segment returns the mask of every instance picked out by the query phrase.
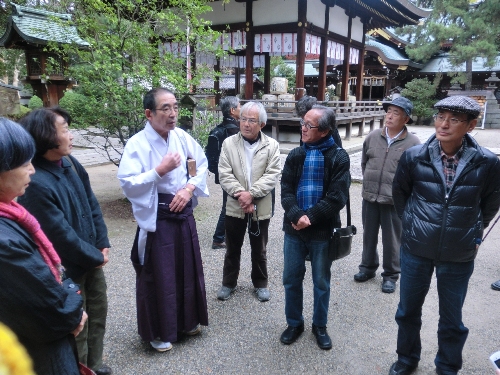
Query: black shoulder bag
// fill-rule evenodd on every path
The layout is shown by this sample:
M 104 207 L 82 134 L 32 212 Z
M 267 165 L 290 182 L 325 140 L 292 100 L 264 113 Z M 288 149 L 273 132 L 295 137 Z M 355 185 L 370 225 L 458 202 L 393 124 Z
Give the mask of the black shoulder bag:
M 356 234 L 357 230 L 355 226 L 351 224 L 350 198 L 349 197 L 346 203 L 347 217 L 347 226 L 343 228 L 334 228 L 330 239 L 329 246 L 329 259 L 333 261 L 343 258 L 349 255 L 351 252 L 352 237 Z

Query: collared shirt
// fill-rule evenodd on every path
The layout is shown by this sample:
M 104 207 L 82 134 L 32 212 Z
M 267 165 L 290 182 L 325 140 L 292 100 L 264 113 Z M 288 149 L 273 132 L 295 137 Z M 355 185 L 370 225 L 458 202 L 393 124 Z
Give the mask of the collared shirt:
M 453 183 L 455 177 L 458 164 L 461 157 L 465 151 L 467 146 L 466 145 L 465 138 L 462 142 L 462 146 L 456 154 L 452 156 L 447 156 L 442 149 L 440 143 L 439 145 L 440 149 L 440 153 L 443 167 L 443 171 L 448 190 Z
M 403 128 L 395 137 L 391 138 L 389 135 L 388 128 L 386 128 L 386 139 L 389 147 L 401 134 L 402 134 L 405 129 L 404 126 Z

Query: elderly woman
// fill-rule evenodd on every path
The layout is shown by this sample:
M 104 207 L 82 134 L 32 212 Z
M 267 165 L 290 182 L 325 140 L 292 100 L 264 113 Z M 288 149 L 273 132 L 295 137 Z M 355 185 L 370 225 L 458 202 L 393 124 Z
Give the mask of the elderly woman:
M 13 199 L 24 194 L 34 170 L 31 161 L 35 151 L 35 145 L 29 134 L 19 125 L 4 118 L 0 118 L 0 291 L 0 320 L 13 330 L 32 358 L 36 373 L 46 375 L 79 375 L 78 365 L 71 341 L 82 330 L 87 317 L 82 308 L 82 297 L 77 293 L 77 288 L 71 280 L 65 280 L 64 271 L 59 258 L 52 245 L 41 229 L 36 219 Z
M 83 333 L 76 338 L 78 352 L 80 361 L 95 371 L 97 375 L 111 375 L 111 369 L 102 363 L 103 345 L 107 312 L 107 301 L 105 276 L 102 267 L 108 262 L 109 241 L 105 224 L 100 207 L 90 185 L 88 174 L 80 163 L 71 155 L 73 136 L 70 130 L 71 116 L 60 107 L 35 109 L 21 120 L 20 124 L 29 132 L 35 141 L 36 151 L 33 162 L 36 172 L 25 194 L 17 200 L 35 216 L 59 255 L 66 270 L 67 275 L 80 285 L 85 310 L 91 312 Z

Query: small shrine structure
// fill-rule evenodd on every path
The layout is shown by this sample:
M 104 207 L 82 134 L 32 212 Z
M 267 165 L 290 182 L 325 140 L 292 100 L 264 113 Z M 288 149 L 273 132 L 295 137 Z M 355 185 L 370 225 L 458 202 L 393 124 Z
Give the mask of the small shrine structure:
M 35 94 L 43 100 L 44 106 L 53 106 L 58 104 L 66 89 L 71 87 L 75 82 L 72 78 L 64 76 L 68 64 L 61 55 L 44 50 L 49 43 L 65 44 L 74 43 L 84 49 L 90 45 L 78 36 L 76 27 L 71 24 L 71 15 L 51 12 L 18 5 L 11 2 L 13 13 L 9 16 L 5 33 L 0 38 L 0 47 L 21 49 L 25 50 L 27 69 L 27 75 L 22 83 L 31 85 Z

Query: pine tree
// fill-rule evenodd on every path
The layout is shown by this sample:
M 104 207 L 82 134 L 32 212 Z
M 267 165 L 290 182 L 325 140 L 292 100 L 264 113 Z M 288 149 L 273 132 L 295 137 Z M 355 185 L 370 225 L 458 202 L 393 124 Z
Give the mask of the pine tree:
M 465 84 L 466 90 L 470 90 L 472 79 L 472 62 L 479 57 L 486 57 L 486 66 L 493 67 L 498 54 L 497 50 L 500 20 L 499 14 L 500 0 L 475 1 L 465 0 L 416 0 L 416 6 L 432 8 L 432 13 L 423 23 L 415 26 L 409 26 L 396 31 L 400 34 L 408 35 L 413 43 L 406 48 L 409 57 L 415 61 L 426 62 L 435 54 L 445 49 L 449 49 L 450 62 L 454 68 L 466 63 L 465 76 L 457 79 Z

